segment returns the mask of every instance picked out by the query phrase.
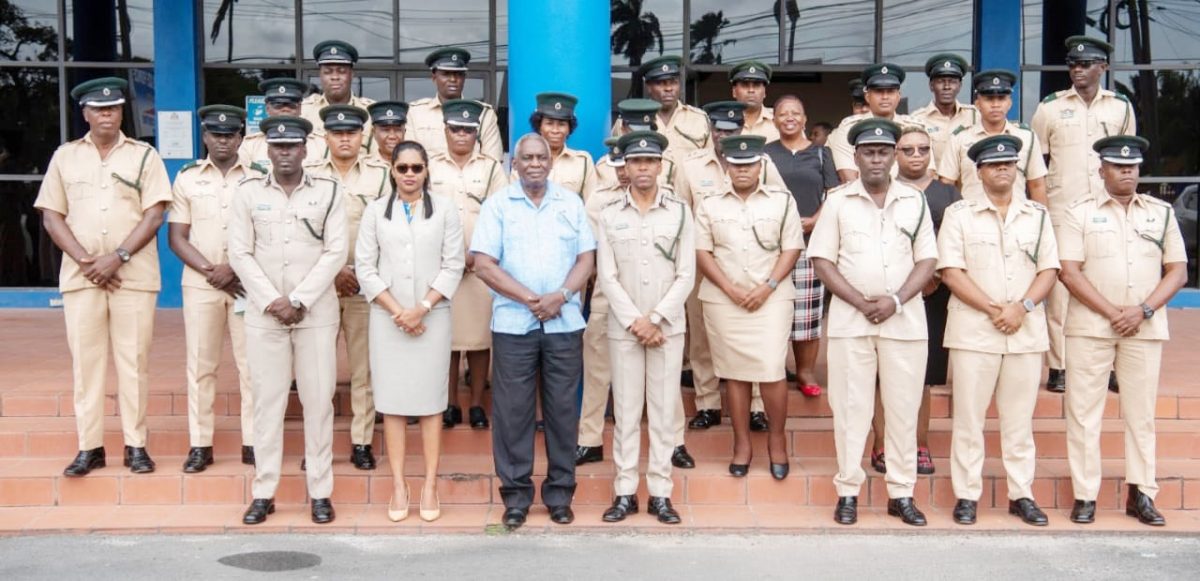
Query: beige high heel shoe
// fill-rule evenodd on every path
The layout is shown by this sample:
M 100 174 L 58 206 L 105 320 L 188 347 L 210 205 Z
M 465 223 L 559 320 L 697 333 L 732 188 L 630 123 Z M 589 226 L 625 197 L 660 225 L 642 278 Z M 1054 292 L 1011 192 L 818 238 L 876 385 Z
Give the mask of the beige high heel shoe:
M 407 482 L 405 482 L 405 494 L 403 507 L 397 510 L 392 508 L 394 504 L 394 493 L 392 498 L 389 502 L 387 513 L 388 518 L 393 522 L 398 522 L 402 521 L 408 517 L 409 513 L 410 491 Z
M 435 487 L 433 498 L 436 504 L 434 508 L 430 509 L 426 508 L 424 491 L 421 500 L 419 513 L 421 519 L 427 522 L 431 522 L 438 519 L 441 513 L 440 506 L 440 499 Z

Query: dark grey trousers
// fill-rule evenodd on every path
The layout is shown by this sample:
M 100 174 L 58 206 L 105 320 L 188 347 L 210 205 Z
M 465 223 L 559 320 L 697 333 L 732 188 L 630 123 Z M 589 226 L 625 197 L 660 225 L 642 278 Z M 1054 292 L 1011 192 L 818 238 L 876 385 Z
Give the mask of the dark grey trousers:
M 548 507 L 569 506 L 576 487 L 574 454 L 578 436 L 578 388 L 582 373 L 582 332 L 547 334 L 539 329 L 523 335 L 493 333 L 493 425 L 492 434 L 495 471 L 501 482 L 500 492 L 506 508 L 528 509 L 535 497 L 532 477 L 535 449 L 535 394 L 539 372 L 542 378 L 541 392 L 548 464 L 547 476 L 541 486 L 541 500 Z

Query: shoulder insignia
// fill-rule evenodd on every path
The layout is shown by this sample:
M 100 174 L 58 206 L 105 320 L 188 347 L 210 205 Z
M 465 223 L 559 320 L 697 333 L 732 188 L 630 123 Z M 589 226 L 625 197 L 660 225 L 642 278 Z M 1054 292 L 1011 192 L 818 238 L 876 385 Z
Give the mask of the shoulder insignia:
M 1162 200 L 1150 195 L 1144 194 L 1139 194 L 1140 197 L 1145 201 L 1156 204 L 1162 206 L 1170 207 L 1170 204 Z
M 431 96 L 424 98 L 418 99 L 410 103 L 410 108 L 412 107 L 423 106 L 428 105 L 432 100 Z
M 263 174 L 268 174 L 268 169 L 264 166 L 257 162 L 252 162 L 247 166 L 253 170 L 259 172 Z
M 388 163 L 374 155 L 366 156 L 362 158 L 364 164 L 372 167 L 384 169 L 391 169 Z
M 974 202 L 970 200 L 962 199 L 951 204 L 948 208 L 948 210 L 956 212 L 970 209 L 975 206 Z
M 852 180 L 851 182 L 847 182 L 839 184 L 827 190 L 826 195 L 833 193 L 838 192 L 845 189 L 849 186 L 854 183 Z
M 1090 196 L 1085 196 L 1076 200 L 1069 205 L 1070 208 L 1078 207 L 1086 203 L 1090 203 L 1094 201 L 1094 197 Z
M 187 171 L 200 165 L 200 160 L 196 160 L 191 162 L 190 162 L 185 165 L 180 169 L 178 173 L 181 174 Z
M 964 125 L 960 125 L 952 131 L 952 135 L 957 135 L 962 132 L 968 129 L 968 126 Z
M 1059 98 L 1064 91 L 1059 91 L 1050 94 L 1043 98 L 1041 102 L 1044 103 L 1049 103 Z
M 267 178 L 267 174 L 265 171 L 262 175 L 249 174 L 242 178 L 238 183 L 239 186 L 248 182 L 258 180 L 264 180 Z
M 699 159 L 707 157 L 713 153 L 710 149 L 698 149 L 688 153 L 684 160 L 685 161 L 690 161 L 695 159 Z
M 1120 93 L 1114 92 L 1113 95 L 1116 98 L 1128 104 L 1132 104 L 1131 103 L 1127 95 Z
M 1042 204 L 1034 200 L 1026 199 L 1025 201 L 1028 206 L 1041 211 L 1048 211 L 1048 209 Z
M 1017 127 L 1022 130 L 1031 131 L 1031 127 L 1027 124 L 1023 122 L 1019 122 L 1018 124 L 1017 122 Z

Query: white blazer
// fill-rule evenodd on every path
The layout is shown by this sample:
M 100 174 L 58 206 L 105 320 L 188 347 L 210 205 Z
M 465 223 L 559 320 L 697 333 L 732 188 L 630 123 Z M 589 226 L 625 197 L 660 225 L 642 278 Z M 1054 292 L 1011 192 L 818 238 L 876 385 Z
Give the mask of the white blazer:
M 391 219 L 384 216 L 391 194 L 373 201 L 364 212 L 355 248 L 355 268 L 362 294 L 371 302 L 386 289 L 405 308 L 415 307 L 431 287 L 447 298 L 434 308 L 449 308 L 450 301 L 460 282 L 465 268 L 463 229 L 456 207 L 450 198 L 431 194 L 433 210 L 431 218 L 425 219 L 423 206 L 413 208 L 414 215 L 411 224 L 406 220 L 402 204 L 399 199 L 394 202 Z

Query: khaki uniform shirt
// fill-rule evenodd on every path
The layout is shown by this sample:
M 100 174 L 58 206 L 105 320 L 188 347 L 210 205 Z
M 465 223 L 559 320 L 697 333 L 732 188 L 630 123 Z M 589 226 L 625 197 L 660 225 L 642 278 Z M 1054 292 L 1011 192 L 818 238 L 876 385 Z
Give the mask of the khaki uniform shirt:
M 986 197 L 982 200 L 962 200 L 947 208 L 938 236 L 938 269 L 961 269 L 992 300 L 998 303 L 1020 303 L 1039 272 L 1059 269 L 1057 245 L 1046 208 L 1037 202 L 1013 198 L 1006 216 L 1002 218 L 993 204 Z M 1033 312 L 1027 313 L 1019 330 L 1010 336 L 994 328 L 988 314 L 978 310 L 952 295 L 949 302 L 944 344 L 947 348 L 1002 354 L 1044 352 L 1050 348 L 1044 304 L 1038 304 Z
M 960 189 L 964 199 L 983 201 L 987 198 L 975 164 L 967 155 L 970 148 L 976 143 L 989 136 L 982 124 L 957 128 L 951 137 L 949 146 L 938 162 L 938 176 L 961 183 Z M 1013 189 L 1014 200 L 1027 198 L 1027 181 L 1042 178 L 1048 174 L 1037 136 L 1028 126 L 1007 121 L 1003 133 L 1019 138 L 1022 142 Z
M 596 162 L 595 167 L 597 177 L 595 190 L 606 188 L 620 188 L 616 168 L 611 165 L 610 156 L 606 154 Z M 673 154 L 664 152 L 662 160 L 662 170 L 659 175 L 658 182 L 660 186 L 672 187 L 679 167 L 678 162 L 674 159 Z
M 313 135 L 324 136 L 324 120 L 319 116 L 319 111 L 331 104 L 323 93 L 314 93 L 305 98 L 301 103 L 300 116 L 313 124 Z M 371 105 L 375 103 L 373 99 L 351 95 L 348 105 L 366 110 Z M 368 146 L 368 140 L 371 135 L 371 121 L 369 117 L 365 122 L 363 129 L 364 133 L 364 148 Z
M 668 139 L 668 151 L 675 154 L 676 159 L 682 159 L 692 152 L 698 149 L 711 148 L 711 141 L 708 116 L 704 111 L 696 107 L 680 102 L 670 116 L 664 121 L 660 113 L 657 119 L 658 131 Z M 621 122 L 618 118 L 612 129 L 611 135 L 618 138 L 621 134 Z
M 104 160 L 88 132 L 84 137 L 61 145 L 52 156 L 34 204 L 37 209 L 54 211 L 65 216 L 66 223 L 77 240 L 88 253 L 97 257 L 114 252 L 143 218 L 144 212 L 158 204 L 171 201 L 171 188 L 164 164 L 158 153 L 148 144 L 120 135 Z M 120 268 L 118 273 L 123 289 L 157 292 L 161 287 L 157 242 L 153 238 Z M 64 254 L 59 273 L 59 288 L 62 293 L 97 287 L 83 275 L 81 268 L 71 257 Z
M 348 239 L 346 230 L 345 201 L 335 180 L 313 176 L 305 172 L 301 184 L 289 195 L 276 183 L 273 174 L 248 177 L 239 183 L 233 200 L 234 206 L 230 222 L 228 243 L 230 263 L 245 288 L 249 304 L 245 317 L 246 325 L 274 329 L 287 329 L 264 310 L 276 299 L 282 297 L 299 300 L 307 311 L 302 321 L 290 328 L 331 326 L 339 323 L 339 304 L 333 284 L 336 274 L 346 263 Z
M 268 156 L 268 145 L 262 132 L 245 137 L 238 151 L 239 157 L 250 163 L 256 164 L 270 171 L 271 162 Z M 314 162 L 324 159 L 328 156 L 328 148 L 324 137 L 310 134 L 306 140 L 307 153 L 305 159 L 305 163 Z
M 503 170 L 503 164 L 487 155 L 476 151 L 464 167 L 459 167 L 447 153 L 441 152 L 430 155 L 430 193 L 443 196 L 455 203 L 463 228 L 465 246 L 469 247 L 483 202 L 495 192 L 505 187 L 510 183 Z
M 1141 305 L 1161 280 L 1163 265 L 1176 262 L 1186 262 L 1187 258 L 1177 220 L 1171 206 L 1150 196 L 1138 194 L 1126 209 L 1105 192 L 1096 197 L 1078 200 L 1068 210 L 1059 232 L 1060 260 L 1082 262 L 1082 272 L 1089 282 L 1115 306 Z M 1065 335 L 1104 338 L 1120 338 L 1112 329 L 1106 316 L 1092 310 L 1072 296 L 1069 301 Z M 1134 339 L 1169 340 L 1166 310 L 1143 322 Z
M 840 171 L 847 170 L 858 171 L 854 158 L 854 149 L 848 141 L 849 130 L 860 121 L 875 117 L 870 112 L 847 117 L 837 126 L 827 139 L 826 145 L 831 149 L 836 170 Z M 923 119 L 914 116 L 895 114 L 891 120 L 903 128 L 912 127 L 920 127 L 931 133 L 930 128 Z M 931 157 L 930 170 L 936 170 L 937 157 Z M 897 175 L 898 169 L 894 163 L 891 172 L 892 177 Z
M 807 257 L 830 260 L 850 284 L 865 297 L 889 296 L 898 292 L 919 261 L 938 258 L 930 213 L 922 192 L 893 180 L 886 195 L 883 209 L 877 206 L 859 180 L 854 180 L 828 196 L 809 240 Z M 834 294 L 827 320 L 828 337 L 853 337 L 872 336 L 900 340 L 926 340 L 927 332 L 923 300 L 917 296 L 907 302 L 901 311 L 880 324 L 874 324 L 855 308 Z
M 585 203 L 585 208 L 592 231 L 599 237 L 600 219 L 601 211 L 610 204 L 615 202 L 624 195 L 625 189 L 618 186 L 596 189 Z M 609 313 L 609 302 L 597 278 L 594 283 L 589 309 L 593 313 Z M 660 188 L 664 187 L 660 184 Z
M 186 166 L 177 174 L 173 189 L 174 198 L 168 218 L 168 222 L 189 225 L 188 241 L 209 263 L 216 265 L 228 263 L 227 247 L 228 227 L 232 211 L 233 197 L 239 182 L 249 176 L 259 176 L 266 173 L 265 169 L 257 165 L 251 166 L 242 158 L 224 176 L 208 157 Z M 195 288 L 212 289 L 205 274 L 197 271 L 185 264 L 181 281 L 182 286 Z
M 954 114 L 949 116 L 943 114 L 932 102 L 912 113 L 911 117 L 921 120 L 925 124 L 931 140 L 932 150 L 931 160 L 939 163 L 947 150 L 953 132 L 960 127 L 970 127 L 979 122 L 979 112 L 973 105 L 956 102 Z
M 1051 212 L 1057 223 L 1076 200 L 1088 197 L 1099 197 L 1104 191 L 1103 181 L 1097 176 L 1100 165 L 1099 156 L 1091 149 L 1094 142 L 1106 136 L 1121 135 L 1136 135 L 1136 119 L 1131 105 L 1125 98 L 1105 89 L 1100 89 L 1090 105 L 1086 104 L 1073 88 L 1050 94 L 1039 104 L 1031 121 L 1031 127 L 1038 137 L 1043 153 L 1050 156 L 1047 184 L 1047 195 Z
M 406 129 L 406 139 L 417 141 L 425 147 L 429 154 L 446 150 L 445 126 L 441 101 L 437 96 L 417 100 L 411 103 L 407 114 Z M 497 160 L 502 160 L 504 156 L 503 146 L 498 126 L 497 114 L 490 104 L 480 102 L 485 106 L 480 119 L 478 147 L 481 152 Z
M 661 328 L 666 336 L 682 335 L 686 331 L 685 303 L 695 284 L 696 258 L 693 219 L 687 205 L 660 186 L 654 204 L 642 215 L 627 189 L 619 190 L 620 194 L 600 211 L 599 224 L 595 229 L 598 243 L 597 258 L 599 285 L 610 298 L 609 337 L 622 337 L 639 317 L 648 316 L 653 322 L 661 317 Z
M 775 127 L 773 109 L 769 107 L 763 106 L 759 116 L 754 123 L 747 123 L 744 128 L 743 135 L 755 135 L 765 137 L 768 143 L 780 139 L 780 135 L 777 128 Z
M 305 171 L 314 176 L 327 178 L 340 184 L 338 190 L 344 198 L 344 210 L 347 222 L 347 243 L 348 247 L 347 264 L 353 267 L 359 227 L 365 210 L 373 201 L 391 193 L 392 189 L 389 178 L 390 168 L 388 164 L 380 162 L 376 156 L 361 155 L 344 177 L 339 172 L 331 158 L 305 164 Z
M 678 197 L 690 205 L 694 206 L 695 200 L 721 193 L 729 189 L 731 182 L 721 162 L 711 148 L 692 152 L 684 161 L 680 171 L 676 173 L 673 189 Z M 770 156 L 763 154 L 760 161 L 762 168 L 760 182 L 766 187 L 788 191 L 782 177 Z
M 565 189 L 579 194 L 584 200 L 588 199 L 597 186 L 597 179 L 594 162 L 588 152 L 565 147 L 553 161 L 547 179 L 561 186 Z M 515 182 L 520 180 L 514 167 L 510 173 L 509 182 Z
M 711 252 L 720 268 L 732 282 L 748 290 L 766 282 L 782 251 L 804 249 L 805 245 L 800 218 L 794 199 L 786 190 L 760 185 L 758 189 L 744 200 L 728 187 L 718 193 L 695 198 L 696 249 Z M 703 302 L 732 304 L 732 300 L 710 280 L 705 277 L 700 286 L 698 297 Z M 785 275 L 767 301 L 794 301 L 795 290 L 790 276 Z

